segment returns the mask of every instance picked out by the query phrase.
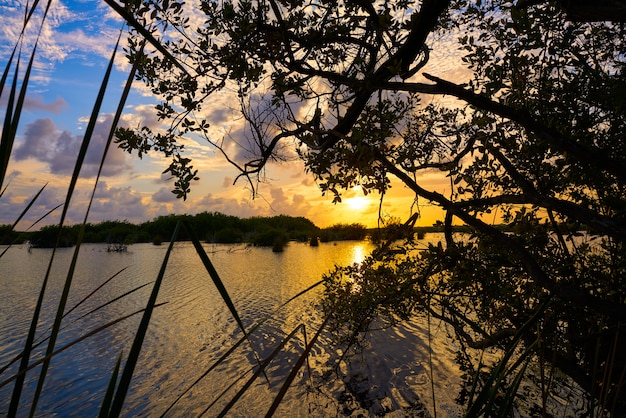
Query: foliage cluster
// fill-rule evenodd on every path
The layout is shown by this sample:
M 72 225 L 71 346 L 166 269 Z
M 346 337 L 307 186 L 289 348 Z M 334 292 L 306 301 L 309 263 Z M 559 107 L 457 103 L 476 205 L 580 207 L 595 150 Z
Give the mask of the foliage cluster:
M 20 244 L 26 241 L 26 238 L 21 234 L 13 229 L 12 225 L 0 225 L 0 245 Z
M 175 146 L 180 137 L 193 134 L 206 139 L 227 155 L 230 142 L 209 136 L 210 117 L 201 112 L 207 98 L 217 91 L 236 91 L 248 134 L 241 142 L 251 158 L 246 162 L 230 159 L 254 188 L 268 162 L 286 159 L 289 139 L 324 193 L 339 201 L 343 191 L 356 186 L 384 197 L 394 178 L 415 193 L 416 202 L 436 205 L 444 211 L 445 244 L 417 252 L 410 238 L 403 247 L 385 245 L 360 268 L 339 270 L 328 278 L 327 309 L 339 329 L 365 330 L 373 317 L 404 318 L 410 313 L 427 313 L 446 322 L 469 359 L 485 346 L 500 350 L 502 361 L 484 376 L 485 365 L 462 361 L 470 394 L 460 398 L 474 415 L 496 410 L 503 416 L 516 407 L 516 389 L 526 375 L 539 382 L 541 393 L 536 406 L 546 414 L 552 374 L 545 372 L 546 363 L 566 374 L 589 394 L 587 410 L 625 411 L 626 354 L 618 349 L 626 344 L 626 215 L 626 93 L 626 39 L 619 21 L 625 8 L 617 2 L 603 0 L 595 11 L 582 3 L 550 0 L 512 2 L 497 0 L 470 2 L 433 0 L 380 2 L 353 0 L 307 3 L 277 0 L 201 1 L 202 20 L 185 21 L 183 9 L 158 1 L 135 11 L 138 22 L 151 22 L 167 57 L 130 47 L 131 62 L 140 62 L 139 75 L 162 100 L 156 110 L 169 127 L 156 142 L 150 131 L 124 132 L 119 143 L 129 152 L 146 150 L 132 145 L 139 142 L 155 149 L 163 143 Z M 437 49 L 458 54 L 464 76 L 446 80 L 428 65 Z M 450 181 L 445 195 L 423 179 L 437 170 Z M 188 193 L 192 176 L 182 175 L 176 192 Z M 462 236 L 451 234 L 453 223 L 465 224 L 470 232 Z M 501 218 L 511 232 L 505 233 L 491 223 Z M 580 225 L 587 233 L 583 236 L 566 225 Z M 137 33 L 130 45 L 138 45 L 143 34 Z
M 324 229 L 319 232 L 319 238 L 321 242 L 337 241 L 344 240 L 364 240 L 368 234 L 368 230 L 364 225 L 357 223 L 353 223 L 351 224 L 336 224 Z

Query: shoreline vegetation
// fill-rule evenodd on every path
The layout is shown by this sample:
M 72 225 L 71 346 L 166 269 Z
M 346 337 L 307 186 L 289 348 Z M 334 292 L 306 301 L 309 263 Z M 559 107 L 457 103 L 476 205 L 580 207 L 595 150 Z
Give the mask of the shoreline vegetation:
M 378 228 L 369 228 L 359 223 L 343 224 L 339 223 L 325 228 L 320 228 L 307 218 L 282 215 L 270 217 L 261 217 L 241 218 L 216 212 L 203 212 L 195 215 L 164 215 L 139 224 L 118 220 L 87 224 L 82 242 L 87 243 L 105 243 L 112 247 L 124 247 L 136 243 L 151 243 L 158 245 L 168 241 L 172 235 L 178 221 L 184 220 L 192 226 L 200 239 L 208 243 L 240 244 L 245 243 L 257 246 L 272 247 L 277 253 L 290 241 L 308 242 L 313 246 L 326 242 L 369 239 L 374 242 L 379 242 L 390 238 L 400 224 L 394 223 Z M 11 225 L 0 225 L 0 245 L 8 245 L 29 243 L 31 248 L 53 248 L 58 235 L 58 225 L 45 226 L 36 231 L 21 232 L 12 230 Z M 81 224 L 62 227 L 58 247 L 71 247 L 76 245 Z M 414 226 L 412 230 L 416 239 L 422 239 L 426 233 L 444 233 L 444 224 L 438 223 L 431 226 Z M 452 233 L 472 232 L 468 227 L 462 225 L 452 226 Z M 176 241 L 188 241 L 191 239 L 185 233 L 181 233 Z M 500 230 L 511 231 L 509 225 L 497 225 Z
M 261 217 L 241 218 L 216 212 L 205 212 L 194 215 L 171 215 L 161 216 L 149 221 L 137 224 L 126 221 L 107 221 L 86 224 L 82 243 L 105 243 L 111 246 L 125 246 L 135 243 L 152 243 L 156 245 L 169 241 L 179 221 L 183 220 L 189 223 L 200 239 L 209 243 L 224 243 L 229 244 L 246 243 L 251 245 L 272 247 L 277 253 L 290 241 L 314 243 L 347 240 L 362 240 L 373 234 L 363 225 L 358 223 L 333 225 L 327 228 L 320 228 L 307 218 L 282 215 L 270 217 Z M 29 243 L 32 248 L 53 248 L 57 239 L 58 225 L 45 226 L 37 231 L 20 232 L 12 230 L 10 225 L 0 225 L 0 244 L 4 245 Z M 62 226 L 58 247 L 70 247 L 76 245 L 81 225 Z M 179 234 L 177 241 L 188 241 L 192 239 L 183 232 Z

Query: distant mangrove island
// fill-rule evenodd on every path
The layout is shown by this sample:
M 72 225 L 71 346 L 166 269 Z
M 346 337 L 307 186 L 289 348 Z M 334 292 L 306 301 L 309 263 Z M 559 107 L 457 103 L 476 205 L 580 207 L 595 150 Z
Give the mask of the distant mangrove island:
M 160 216 L 144 223 L 136 224 L 126 221 L 107 221 L 86 224 L 82 242 L 116 244 L 150 243 L 159 244 L 169 241 L 178 221 L 185 220 L 202 240 L 212 243 L 247 243 L 257 246 L 283 246 L 289 241 L 310 242 L 314 243 L 346 240 L 381 239 L 385 229 L 369 229 L 360 223 L 338 224 L 325 228 L 320 228 L 307 218 L 282 215 L 270 217 L 261 217 L 241 218 L 216 212 L 203 212 L 195 215 L 173 215 Z M 54 246 L 58 232 L 58 225 L 45 226 L 37 231 L 22 232 L 13 230 L 11 225 L 0 225 L 0 244 L 4 245 L 29 243 L 34 248 L 48 248 Z M 59 246 L 71 246 L 76 245 L 81 225 L 63 226 Z M 423 232 L 441 230 L 437 226 L 417 228 Z M 177 241 L 185 241 L 189 239 L 182 230 Z
M 178 222 L 182 220 L 188 223 L 200 239 L 206 242 L 231 244 L 246 243 L 257 246 L 269 246 L 280 249 L 290 241 L 309 242 L 313 245 L 322 242 L 371 239 L 374 243 L 392 238 L 397 234 L 398 229 L 407 230 L 398 220 L 388 222 L 386 227 L 369 228 L 359 223 L 340 223 L 324 228 L 320 228 L 307 218 L 282 215 L 270 217 L 259 217 L 241 218 L 216 212 L 204 212 L 193 215 L 175 214 L 156 217 L 152 220 L 137 224 L 124 220 L 107 221 L 86 224 L 82 243 L 104 243 L 112 245 L 128 245 L 136 243 L 152 243 L 156 245 L 169 241 Z M 0 245 L 8 245 L 29 243 L 32 248 L 49 248 L 54 247 L 58 232 L 58 225 L 47 225 L 36 231 L 15 231 L 11 225 L 0 225 Z M 58 247 L 70 247 L 76 245 L 81 225 L 63 226 Z M 427 233 L 437 233 L 444 232 L 444 224 L 439 221 L 431 226 L 414 226 L 410 230 L 417 238 L 421 238 Z M 453 232 L 470 232 L 467 226 L 456 225 L 451 228 Z M 176 241 L 187 241 L 191 238 L 182 229 Z M 512 231 L 511 226 L 502 224 L 495 226 L 504 231 Z M 585 229 L 578 225 L 568 225 L 570 229 Z

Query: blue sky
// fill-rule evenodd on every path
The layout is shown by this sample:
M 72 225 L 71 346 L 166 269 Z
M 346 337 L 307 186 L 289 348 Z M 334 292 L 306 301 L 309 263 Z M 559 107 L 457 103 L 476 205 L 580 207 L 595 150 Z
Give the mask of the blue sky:
M 109 58 L 122 24 L 120 19 L 101 1 L 61 1 L 55 0 L 40 40 L 35 72 L 29 85 L 28 96 L 8 171 L 9 187 L 0 200 L 0 224 L 12 223 L 35 192 L 47 183 L 46 190 L 27 217 L 30 222 L 63 201 L 80 142 Z M 302 163 L 295 161 L 271 167 L 267 174 L 269 181 L 259 187 L 260 196 L 253 200 L 246 182 L 232 183 L 238 172 L 206 143 L 190 140 L 186 145 L 188 153 L 199 170 L 200 181 L 193 186 L 191 196 L 184 202 L 170 193 L 174 182 L 161 174 L 169 163 L 157 155 L 145 157 L 141 160 L 116 148 L 110 151 L 89 220 L 93 222 L 105 220 L 124 220 L 140 222 L 171 213 L 195 213 L 205 211 L 215 211 L 243 217 L 279 215 L 306 216 L 322 227 L 341 222 L 360 222 L 370 226 L 376 226 L 379 210 L 377 197 L 364 198 L 358 190 L 347 192 L 344 204 L 332 205 L 330 197 L 323 197 L 311 177 L 304 174 Z M 93 141 L 69 215 L 71 222 L 81 222 L 99 161 L 98 148 L 102 149 L 129 67 L 120 53 Z M 23 17 L 23 0 L 0 0 L 0 62 L 4 70 L 10 52 L 16 41 Z M 136 82 L 121 123 L 127 126 L 158 125 L 152 108 L 157 99 L 149 94 L 141 83 Z M 237 135 L 240 130 L 237 114 L 229 114 L 228 97 L 221 96 L 212 101 L 214 114 L 219 115 L 221 134 Z M 414 198 L 400 186 L 393 189 L 385 201 L 382 214 L 403 217 L 408 211 Z M 5 115 L 6 94 L 0 100 L 0 114 Z M 35 31 L 31 29 L 26 39 L 32 42 Z M 428 217 L 423 223 L 430 224 L 435 220 Z M 52 216 L 46 222 L 54 222 L 59 218 Z M 23 221 L 20 227 L 26 227 L 29 223 Z

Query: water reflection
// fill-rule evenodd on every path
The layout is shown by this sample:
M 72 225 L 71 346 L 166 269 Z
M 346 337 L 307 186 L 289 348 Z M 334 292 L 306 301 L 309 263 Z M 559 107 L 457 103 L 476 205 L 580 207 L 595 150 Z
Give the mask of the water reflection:
M 190 243 L 178 243 L 170 259 L 157 302 L 168 302 L 154 311 L 124 411 L 124 416 L 151 416 L 162 412 L 240 338 L 241 333 Z M 315 333 L 322 319 L 317 307 L 322 290 L 321 285 L 277 312 L 280 305 L 319 280 L 337 265 L 344 266 L 363 262 L 375 246 L 368 242 L 321 243 L 318 248 L 299 243 L 290 243 L 283 253 L 274 253 L 268 248 L 245 248 L 212 244 L 205 247 L 247 330 L 269 315 L 271 319 L 253 333 L 249 340 L 260 358 L 266 358 L 291 331 L 305 323 L 308 337 Z M 164 253 L 164 248 L 145 244 L 132 245 L 127 253 L 107 253 L 105 246 L 86 244 L 82 247 L 68 306 L 73 306 L 109 277 L 124 268 L 123 272 L 66 319 L 59 344 L 76 339 L 86 331 L 145 307 L 151 286 L 140 289 L 118 300 L 116 298 L 156 278 Z M 111 371 L 120 352 L 127 354 L 140 318 L 136 316 L 78 345 L 53 360 L 49 378 L 50 385 L 39 404 L 38 415 L 72 415 L 95 416 L 105 391 Z M 50 251 L 35 248 L 30 254 L 25 248 L 15 247 L 0 259 L 0 269 L 4 276 L 0 285 L 0 368 L 21 349 Z M 257 363 L 247 343 L 242 345 L 170 411 L 172 416 L 196 415 Z M 266 411 L 287 373 L 296 361 L 306 343 L 302 333 L 298 333 L 267 372 L 272 385 L 254 384 L 231 412 L 237 416 L 254 416 Z M 293 385 L 282 404 L 279 416 L 324 416 L 325 412 L 306 389 L 306 372 Z M 53 317 L 72 252 L 60 251 L 55 262 L 55 271 L 46 298 L 42 324 L 45 328 Z M 322 334 L 309 361 L 314 374 L 335 353 L 329 336 Z M 7 410 L 12 385 L 0 387 L 0 415 Z M 37 373 L 27 375 L 29 384 L 25 398 L 33 395 Z M 227 394 L 207 415 L 214 415 L 233 396 Z M 82 320 L 79 316 L 111 300 L 116 300 Z
M 353 246 L 352 251 L 352 264 L 359 264 L 363 262 L 367 255 L 369 255 L 371 251 L 371 245 L 362 243 L 358 243 Z
M 241 333 L 190 243 L 178 243 L 170 258 L 158 300 L 166 303 L 154 312 L 125 407 L 124 415 L 151 415 L 168 407 L 175 397 L 240 338 Z M 225 245 L 206 245 L 209 256 L 224 283 L 245 326 L 250 328 L 268 314 L 272 317 L 251 339 L 261 358 L 269 354 L 283 337 L 304 322 L 312 333 L 320 319 L 316 306 L 322 290 L 321 285 L 277 313 L 278 306 L 319 280 L 336 265 L 345 265 L 362 261 L 370 249 L 367 243 L 326 243 L 314 248 L 306 244 L 292 243 L 281 254 L 265 248 L 246 249 Z M 86 243 L 81 249 L 68 306 L 74 306 L 101 283 L 122 269 L 127 268 L 65 319 L 59 344 L 76 339 L 86 331 L 145 307 L 152 285 L 129 293 L 133 289 L 155 280 L 164 254 L 164 248 L 145 244 L 132 245 L 126 253 L 106 253 L 106 246 Z M 70 415 L 79 410 L 86 416 L 95 416 L 108 382 L 108 378 L 119 353 L 128 351 L 141 317 L 137 316 L 114 326 L 54 358 L 48 380 L 55 391 L 45 391 L 37 412 L 43 415 Z M 0 260 L 3 279 L 0 284 L 0 368 L 21 350 L 37 295 L 50 254 L 50 250 L 13 247 Z M 250 367 L 250 347 L 246 343 L 202 384 L 194 388 L 194 396 L 182 402 L 174 415 L 185 415 L 207 405 L 207 399 L 212 399 Z M 72 253 L 68 250 L 57 253 L 42 316 L 42 332 L 53 318 Z M 263 404 L 272 399 L 271 389 L 259 384 L 259 392 L 250 392 L 236 413 L 247 416 L 250 411 L 263 410 Z M 7 410 L 12 386 L 0 387 L 0 415 Z M 25 398 L 32 396 L 37 376 L 30 372 Z M 303 343 L 295 340 L 288 349 L 293 355 L 302 349 Z M 284 367 L 276 367 L 275 379 L 284 378 Z M 106 303 L 103 308 L 81 319 L 82 315 Z M 296 397 L 292 405 L 306 408 Z M 296 359 L 290 358 L 283 365 L 294 363 Z M 13 367 L 7 373 L 16 372 Z

